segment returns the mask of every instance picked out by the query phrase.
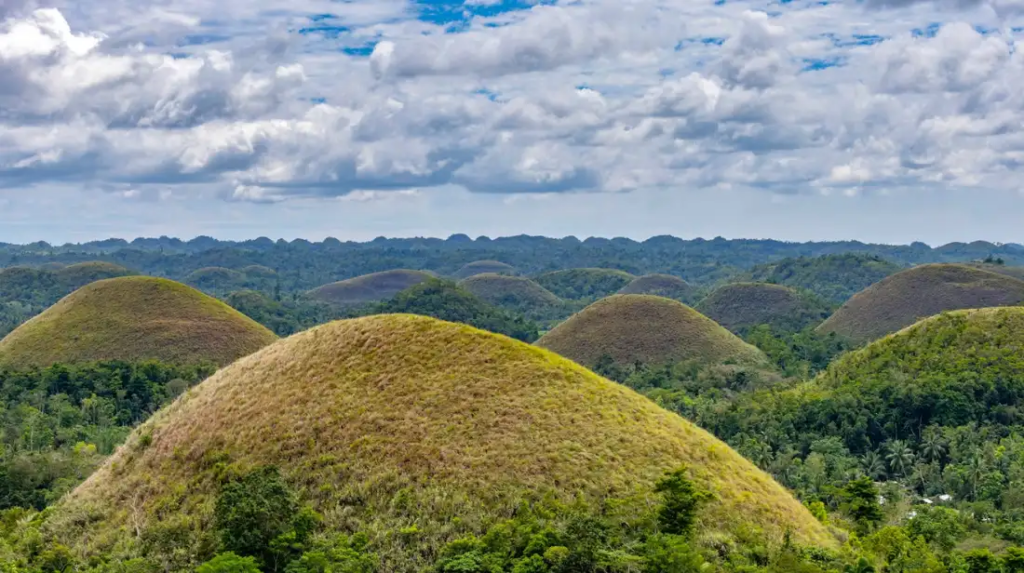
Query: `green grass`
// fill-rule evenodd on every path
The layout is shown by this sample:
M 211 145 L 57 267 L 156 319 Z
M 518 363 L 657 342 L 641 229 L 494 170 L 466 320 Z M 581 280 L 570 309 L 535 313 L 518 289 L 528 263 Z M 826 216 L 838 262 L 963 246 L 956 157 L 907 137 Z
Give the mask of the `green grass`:
M 547 272 L 533 278 L 536 282 L 559 297 L 568 300 L 591 299 L 607 296 L 615 293 L 626 286 L 636 277 L 621 270 L 601 268 L 579 268 Z
M 606 354 L 617 364 L 630 365 L 638 361 L 650 365 L 691 360 L 703 363 L 763 363 L 767 360 L 761 351 L 743 341 L 710 319 L 680 302 L 665 298 L 647 295 L 614 295 L 592 304 L 543 336 L 536 344 L 591 368 Z
M 618 510 L 650 511 L 658 501 L 651 487 L 666 471 L 686 463 L 695 482 L 715 495 L 701 515 L 700 531 L 723 534 L 758 526 L 777 543 L 788 529 L 799 543 L 834 545 L 836 540 L 783 487 L 713 436 L 634 392 L 545 350 L 466 326 L 413 315 L 379 315 L 327 324 L 285 339 L 218 372 L 137 429 L 115 456 L 51 512 L 46 530 L 80 554 L 93 555 L 116 546 L 121 553 L 138 553 L 142 542 L 172 528 L 179 548 L 209 532 L 212 501 L 223 479 L 257 465 L 274 464 L 324 517 L 327 531 L 367 532 L 382 560 L 381 571 L 422 571 L 442 543 L 514 515 L 522 501 L 550 498 L 569 503 L 577 496 L 592 502 L 620 498 Z
M 54 271 L 58 279 L 71 290 L 76 289 L 98 280 L 113 278 L 136 274 L 126 268 L 113 263 L 97 261 L 73 264 Z
M 886 277 L 902 270 L 900 266 L 877 256 L 858 253 L 845 253 L 811 257 L 789 258 L 764 265 L 756 266 L 748 272 L 742 280 L 746 282 L 769 282 L 811 292 L 834 304 L 841 304 L 847 301 L 851 296 Z
M 356 305 L 385 300 L 412 286 L 433 278 L 433 274 L 423 271 L 396 269 L 361 276 L 333 283 L 316 288 L 307 294 L 314 299 L 333 304 L 344 305 Z
M 482 260 L 468 263 L 453 274 L 453 277 L 457 279 L 465 279 L 475 275 L 490 273 L 505 275 L 512 275 L 516 273 L 515 267 L 502 262 L 491 260 Z
M 617 292 L 620 294 L 645 294 L 665 297 L 687 303 L 692 302 L 696 295 L 697 289 L 681 278 L 675 276 L 662 274 L 651 274 L 638 277 Z
M 1017 305 L 1024 301 L 1024 281 L 964 265 L 948 264 L 933 264 L 912 268 L 890 276 L 854 296 L 828 319 L 818 327 L 817 331 L 824 334 L 833 333 L 858 343 L 873 340 L 913 324 L 919 320 L 949 310 Z
M 460 282 L 459 286 L 487 302 L 497 306 L 515 308 L 527 308 L 548 307 L 561 304 L 561 300 L 552 293 L 529 278 L 503 275 L 492 273 L 485 273 L 475 275 Z
M 76 291 L 16 329 L 0 342 L 0 364 L 21 367 L 44 366 L 59 362 L 76 363 L 100 360 L 125 360 L 156 359 L 173 363 L 212 362 L 223 366 L 274 341 L 276 337 L 268 330 L 219 301 L 182 284 L 170 280 L 141 276 L 110 279 L 94 282 Z
M 825 302 L 804 295 L 789 287 L 765 283 L 736 283 L 724 285 L 718 288 L 696 305 L 697 310 L 731 331 L 737 333 L 742 333 L 751 327 L 762 324 L 770 324 L 775 332 L 796 332 L 806 327 L 819 324 L 830 315 L 830 310 Z

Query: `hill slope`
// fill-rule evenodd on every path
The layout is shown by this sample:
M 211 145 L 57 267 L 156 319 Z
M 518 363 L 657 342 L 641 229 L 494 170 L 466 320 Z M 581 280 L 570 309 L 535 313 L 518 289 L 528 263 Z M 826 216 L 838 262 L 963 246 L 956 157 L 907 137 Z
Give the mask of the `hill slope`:
M 590 500 L 630 496 L 627 507 L 648 504 L 653 483 L 666 471 L 687 463 L 693 479 L 716 495 L 701 515 L 706 531 L 727 531 L 738 527 L 761 526 L 777 542 L 788 528 L 797 542 L 832 544 L 828 532 L 777 483 L 711 435 L 626 388 L 606 380 L 550 352 L 468 327 L 410 315 L 385 315 L 335 322 L 295 335 L 222 370 L 141 426 L 117 454 L 55 509 L 48 528 L 63 542 L 82 552 L 120 544 L 131 549 L 134 536 L 129 523 L 142 524 L 141 539 L 162 526 L 159 513 L 172 507 L 179 546 L 187 546 L 210 526 L 211 502 L 224 472 L 274 463 L 289 481 L 304 488 L 306 500 L 323 513 L 327 530 L 366 532 L 383 560 L 380 571 L 421 570 L 442 542 L 512 515 L 522 500 L 550 495 L 569 502 L 577 493 Z M 415 543 L 408 543 L 399 531 L 416 524 Z M 80 535 L 86 521 L 92 536 Z
M 808 326 L 819 324 L 830 314 L 828 305 L 822 301 L 813 299 L 787 287 L 766 283 L 736 283 L 722 286 L 715 290 L 694 308 L 734 333 L 741 333 L 750 327 L 762 324 L 770 324 L 775 332 L 796 332 Z
M 842 304 L 854 294 L 892 274 L 902 271 L 901 266 L 874 255 L 852 253 L 784 259 L 770 264 L 753 267 L 746 280 L 757 282 L 771 282 L 811 292 L 833 303 Z
M 638 277 L 617 292 L 620 294 L 641 294 L 660 296 L 690 303 L 696 295 L 696 289 L 684 280 L 673 275 L 657 274 L 651 274 Z
M 631 282 L 635 277 L 630 274 L 620 270 L 600 268 L 582 268 L 555 271 L 544 273 L 533 278 L 536 282 L 559 297 L 564 299 L 573 300 L 604 297 L 617 292 Z
M 510 275 L 515 274 L 515 267 L 502 262 L 491 260 L 483 260 L 481 261 L 476 261 L 466 264 L 453 274 L 453 277 L 457 279 L 463 279 L 480 274 L 491 273 L 506 275 Z
M 157 359 L 174 363 L 193 363 L 207 361 L 223 366 L 274 341 L 276 337 L 268 330 L 219 301 L 175 281 L 150 277 L 124 277 L 94 282 L 76 291 L 42 313 L 17 328 L 0 342 L 0 363 L 20 367 L 44 366 L 58 362 L 77 363 L 98 360 L 124 360 Z
M 678 301 L 647 295 L 616 295 L 597 301 L 541 337 L 536 344 L 591 368 L 604 356 L 609 356 L 615 364 L 631 365 L 638 361 L 645 364 L 661 364 L 678 361 L 691 360 L 707 363 L 718 363 L 730 361 L 745 363 L 759 363 L 766 360 L 761 351 L 749 345 L 710 319 Z
M 70 292 L 92 282 L 99 280 L 131 275 L 135 273 L 122 266 L 108 262 L 96 261 L 73 264 L 54 271 L 57 278 Z
M 313 290 L 308 293 L 312 298 L 325 302 L 342 305 L 356 305 L 385 300 L 412 286 L 433 278 L 432 274 L 422 271 L 396 269 L 361 276 L 325 285 Z
M 552 293 L 529 278 L 502 275 L 491 273 L 484 273 L 475 275 L 460 282 L 459 286 L 488 302 L 497 306 L 516 309 L 543 307 L 560 304 L 560 299 Z
M 921 265 L 892 275 L 854 296 L 816 329 L 822 334 L 834 333 L 855 342 L 864 342 L 875 339 L 908 326 L 923 318 L 951 310 L 1016 305 L 1024 301 L 1024 281 L 967 266 L 950 264 Z

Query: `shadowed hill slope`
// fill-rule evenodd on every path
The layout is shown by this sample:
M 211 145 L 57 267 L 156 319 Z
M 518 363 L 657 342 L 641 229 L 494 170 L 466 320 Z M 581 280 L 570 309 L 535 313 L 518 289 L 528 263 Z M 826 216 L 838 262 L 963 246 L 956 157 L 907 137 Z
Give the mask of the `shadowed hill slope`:
M 561 302 L 558 297 L 532 280 L 527 278 L 486 273 L 475 275 L 460 282 L 459 286 L 488 302 L 497 306 L 512 308 L 535 308 L 556 305 Z
M 822 301 L 813 299 L 787 287 L 765 283 L 737 283 L 721 286 L 694 307 L 700 312 L 735 333 L 741 333 L 753 326 L 768 323 L 775 332 L 796 332 L 808 326 L 820 324 L 830 313 L 828 305 Z
M 490 273 L 505 275 L 512 275 L 516 272 L 514 267 L 503 262 L 491 260 L 483 260 L 481 261 L 476 261 L 466 264 L 453 274 L 453 277 L 457 279 L 465 279 L 476 275 Z
M 963 265 L 945 264 L 922 265 L 893 275 L 854 296 L 828 319 L 818 327 L 817 331 L 824 334 L 833 333 L 855 342 L 867 342 L 910 325 L 921 319 L 949 310 L 1017 305 L 1024 301 L 1024 281 Z
M 745 280 L 755 282 L 769 282 L 811 292 L 834 304 L 842 304 L 854 294 L 892 274 L 899 272 L 903 268 L 894 263 L 873 255 L 855 253 L 846 253 L 813 257 L 789 258 L 765 265 L 754 267 Z
M 362 531 L 383 559 L 380 571 L 422 571 L 441 543 L 511 516 L 522 501 L 548 496 L 570 502 L 577 494 L 590 501 L 618 497 L 629 507 L 649 507 L 653 484 L 667 471 L 686 463 L 693 480 L 715 494 L 701 514 L 701 529 L 724 532 L 756 525 L 778 543 L 788 529 L 797 543 L 834 544 L 825 528 L 775 481 L 711 435 L 626 388 L 541 349 L 461 325 L 407 315 L 385 315 L 336 322 L 294 335 L 220 371 L 137 429 L 118 453 L 53 511 L 47 528 L 61 541 L 80 553 L 109 546 L 138 547 L 131 524 L 142 524 L 141 539 L 162 526 L 158 517 L 172 507 L 183 547 L 209 527 L 212 502 L 226 468 L 240 469 L 275 464 L 289 481 L 305 490 L 305 499 L 324 514 L 326 531 Z M 416 543 L 408 543 L 399 531 L 416 524 Z M 80 535 L 86 523 L 93 535 Z
M 433 274 L 423 271 L 396 269 L 361 276 L 325 285 L 313 290 L 308 293 L 314 299 L 333 304 L 346 305 L 355 305 L 385 300 L 412 286 L 433 278 Z
M 694 300 L 697 289 L 682 279 L 673 275 L 657 274 L 651 274 L 638 277 L 617 292 L 620 294 L 656 295 L 688 303 Z
M 591 368 L 603 357 L 608 355 L 615 364 L 631 365 L 636 362 L 647 364 L 662 364 L 679 361 L 692 360 L 705 363 L 761 363 L 767 361 L 761 351 L 743 341 L 710 319 L 680 302 L 665 298 L 646 295 L 616 295 L 597 301 L 541 337 L 536 344 Z
M 544 273 L 533 278 L 536 282 L 559 297 L 568 300 L 575 300 L 589 298 L 598 298 L 614 294 L 632 281 L 635 277 L 630 274 L 620 270 L 601 268 L 581 268 L 555 271 Z
M 123 277 L 95 282 L 83 287 L 16 329 L 0 342 L 0 364 L 21 367 L 45 366 L 58 362 L 76 363 L 100 360 L 127 360 L 156 359 L 173 363 L 212 362 L 223 366 L 276 340 L 270 331 L 221 302 L 180 283 L 152 277 Z

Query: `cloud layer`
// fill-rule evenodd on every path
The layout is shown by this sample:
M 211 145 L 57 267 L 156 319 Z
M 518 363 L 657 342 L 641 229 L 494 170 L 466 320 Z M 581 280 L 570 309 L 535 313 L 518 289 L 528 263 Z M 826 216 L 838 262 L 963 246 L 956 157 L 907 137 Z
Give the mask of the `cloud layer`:
M 666 192 L 680 195 L 737 189 L 783 197 L 911 193 L 936 190 L 1016 192 L 1024 153 L 1024 56 L 1015 48 L 1024 10 L 1019 0 L 858 2 L 709 0 L 694 2 L 655 0 L 489 1 L 319 0 L 132 1 L 0 0 L 0 197 L 74 184 L 83 193 L 98 193 L 133 200 L 165 201 L 182 194 L 211 201 L 268 203 L 350 196 L 365 204 L 394 193 L 430 193 L 432 189 L 459 189 L 481 194 Z

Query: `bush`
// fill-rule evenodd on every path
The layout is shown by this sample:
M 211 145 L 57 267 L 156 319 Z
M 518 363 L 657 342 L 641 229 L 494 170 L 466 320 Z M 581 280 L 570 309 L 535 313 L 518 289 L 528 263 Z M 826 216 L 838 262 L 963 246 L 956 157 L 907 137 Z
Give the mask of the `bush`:
M 254 557 L 242 557 L 232 552 L 228 552 L 219 554 L 212 559 L 197 568 L 196 573 L 261 573 Z

